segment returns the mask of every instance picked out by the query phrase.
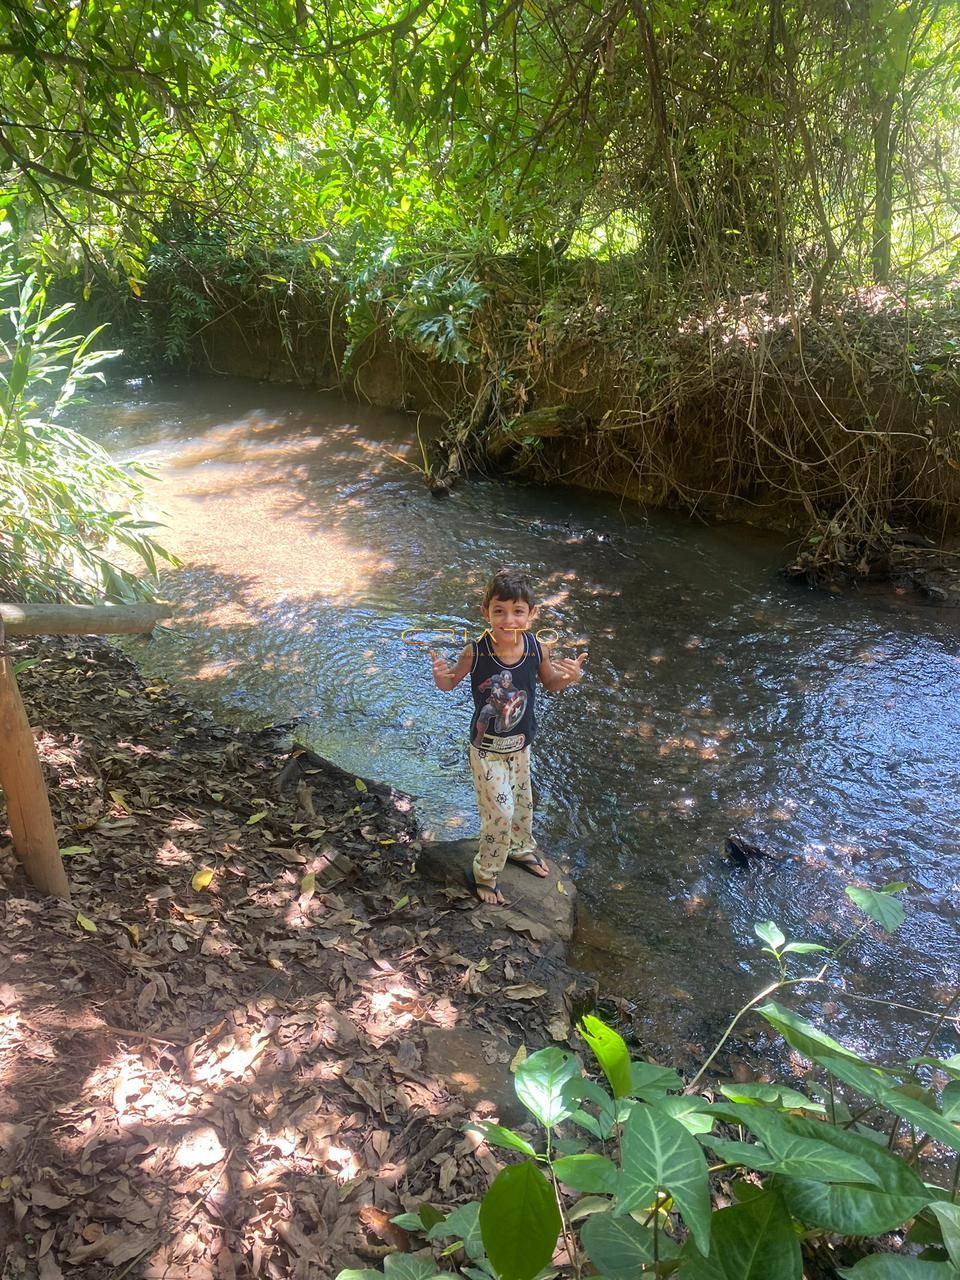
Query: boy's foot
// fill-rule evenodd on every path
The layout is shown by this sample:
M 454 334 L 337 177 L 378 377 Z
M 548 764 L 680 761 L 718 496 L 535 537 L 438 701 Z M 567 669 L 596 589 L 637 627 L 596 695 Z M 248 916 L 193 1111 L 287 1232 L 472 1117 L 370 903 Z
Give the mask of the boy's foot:
M 476 897 L 484 905 L 506 906 L 506 901 L 496 882 L 490 883 L 477 879 L 471 867 L 465 871 L 466 883 Z
M 537 878 L 546 878 L 550 874 L 548 866 L 542 858 L 533 850 L 515 857 L 508 857 L 507 861 Z

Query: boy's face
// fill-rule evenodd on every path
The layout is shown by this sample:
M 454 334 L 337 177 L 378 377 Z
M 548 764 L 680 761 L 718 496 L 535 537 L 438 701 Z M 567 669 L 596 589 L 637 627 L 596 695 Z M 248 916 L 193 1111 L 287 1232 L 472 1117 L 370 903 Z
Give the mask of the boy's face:
M 514 640 L 516 633 L 525 631 L 536 616 L 537 608 L 521 600 L 504 600 L 494 597 L 482 610 L 482 614 L 497 639 L 508 643 Z

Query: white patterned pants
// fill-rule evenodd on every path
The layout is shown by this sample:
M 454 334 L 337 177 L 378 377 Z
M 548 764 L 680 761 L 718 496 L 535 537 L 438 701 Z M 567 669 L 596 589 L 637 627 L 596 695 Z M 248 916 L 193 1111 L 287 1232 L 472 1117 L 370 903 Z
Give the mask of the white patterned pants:
M 485 751 L 469 746 L 470 766 L 476 792 L 481 827 L 478 851 L 473 864 L 474 874 L 478 881 L 494 883 L 509 857 L 516 858 L 537 849 L 532 832 L 533 805 L 530 776 L 529 749 L 507 754 Z

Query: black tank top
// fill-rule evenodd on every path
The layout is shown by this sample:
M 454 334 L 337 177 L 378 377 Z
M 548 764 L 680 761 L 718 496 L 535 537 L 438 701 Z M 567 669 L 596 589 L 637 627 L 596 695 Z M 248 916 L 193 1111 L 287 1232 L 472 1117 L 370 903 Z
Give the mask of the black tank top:
M 471 686 L 475 707 L 470 729 L 470 743 L 482 751 L 510 753 L 522 750 L 532 743 L 536 730 L 535 707 L 536 682 L 542 655 L 539 643 L 531 633 L 523 632 L 524 653 L 516 663 L 509 665 L 501 662 L 493 653 L 491 634 L 487 632 L 473 644 L 474 655 L 471 671 Z

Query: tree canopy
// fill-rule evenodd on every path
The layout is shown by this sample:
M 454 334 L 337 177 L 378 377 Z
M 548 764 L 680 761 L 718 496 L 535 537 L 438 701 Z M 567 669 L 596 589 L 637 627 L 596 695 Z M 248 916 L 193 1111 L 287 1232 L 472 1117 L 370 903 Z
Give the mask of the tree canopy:
M 305 240 L 320 258 L 433 244 L 467 251 L 533 243 L 588 253 L 636 252 L 653 263 L 692 265 L 712 275 L 785 284 L 800 278 L 820 290 L 834 274 L 859 281 L 954 265 L 958 247 L 956 186 L 960 68 L 960 11 L 946 0 L 762 0 L 352 0 L 133 0 L 13 0 L 0 10 L 0 200 L 22 244 L 54 271 L 111 261 L 139 288 L 144 248 L 168 230 L 172 213 L 224 228 L 235 242 Z

